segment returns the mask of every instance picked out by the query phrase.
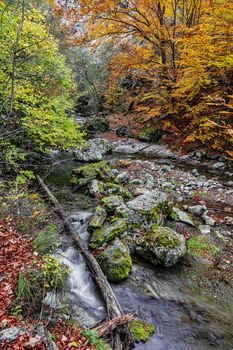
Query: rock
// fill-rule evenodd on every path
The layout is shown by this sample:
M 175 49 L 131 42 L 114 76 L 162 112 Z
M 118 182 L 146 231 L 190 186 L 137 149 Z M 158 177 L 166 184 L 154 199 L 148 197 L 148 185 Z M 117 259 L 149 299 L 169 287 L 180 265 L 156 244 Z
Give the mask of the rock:
M 107 246 L 105 250 L 96 256 L 96 258 L 108 280 L 114 282 L 120 281 L 128 277 L 128 276 L 132 270 L 132 262 L 130 254 L 128 247 L 123 244 L 119 239 L 115 239 L 113 243 Z
M 137 211 L 149 212 L 153 209 L 167 204 L 168 199 L 166 194 L 162 192 L 155 190 L 153 190 L 146 194 L 137 197 L 127 203 L 128 208 Z
M 197 170 L 198 169 L 193 169 L 191 172 L 191 174 L 197 177 L 198 175 L 199 177 L 199 174 Z
M 88 142 L 88 146 L 87 147 L 83 146 L 83 147 L 74 151 L 74 155 L 76 159 L 76 160 L 88 162 L 91 161 L 101 161 L 103 158 L 103 156 L 111 152 L 112 148 L 112 144 L 107 140 L 98 138 L 98 139 L 89 140 Z
M 93 249 L 99 247 L 105 243 L 111 240 L 117 236 L 121 234 L 127 230 L 127 223 L 125 219 L 119 219 L 111 224 L 107 224 L 102 227 L 102 228 L 95 231 L 92 235 L 90 242 L 90 247 Z
M 121 140 L 113 143 L 113 149 L 112 147 L 113 152 L 129 154 L 133 154 L 138 153 L 146 147 L 148 146 L 148 144 L 140 142 L 137 142 L 133 140 Z
M 105 192 L 109 195 L 117 195 L 122 196 L 126 198 L 131 198 L 132 196 L 131 192 L 129 192 L 126 188 L 122 186 L 111 182 L 107 182 L 105 185 Z
M 195 226 L 194 222 L 192 220 L 189 215 L 185 212 L 179 209 L 180 208 L 173 207 L 172 210 L 171 217 L 176 221 L 178 221 L 191 225 L 191 226 Z
M 124 203 L 123 200 L 122 196 L 117 195 L 113 195 L 111 196 L 102 198 L 101 203 L 102 204 L 103 204 L 107 211 L 113 212 L 117 207 L 122 205 Z
M 145 322 L 140 320 L 136 320 L 129 323 L 129 328 L 136 342 L 141 342 L 145 343 L 155 332 L 155 328 L 153 324 L 145 323 Z
M 158 227 L 146 232 L 143 236 L 138 239 L 136 249 L 138 254 L 143 257 L 149 261 L 154 265 L 161 265 L 167 267 L 173 266 L 185 255 L 186 249 L 185 240 L 184 236 L 167 227 Z
M 88 118 L 85 124 L 84 123 L 84 127 L 86 131 L 91 133 L 100 132 L 104 132 L 109 130 L 109 126 L 110 124 L 108 120 L 106 118 L 102 117 L 91 117 L 93 118 Z
M 130 174 L 126 172 L 123 172 L 119 174 L 116 176 L 116 178 L 120 183 L 124 183 L 128 182 L 128 181 L 130 178 Z
M 148 194 L 150 194 L 151 191 L 149 189 L 142 187 L 136 187 L 136 188 L 132 190 L 132 192 L 134 196 L 138 196 Z
M 216 222 L 215 219 L 214 219 L 206 214 L 208 213 L 207 212 L 204 212 L 203 216 L 202 214 L 202 217 L 206 225 L 213 226 L 217 223 Z
M 102 162 L 95 163 L 79 167 L 73 170 L 72 175 L 71 181 L 72 183 L 81 187 L 90 184 L 93 180 L 98 179 L 106 181 L 107 180 L 111 179 L 111 170 L 109 166 L 108 166 L 106 162 L 102 161 Z
M 93 229 L 97 229 L 102 227 L 107 217 L 107 213 L 105 209 L 99 206 L 97 207 L 96 207 L 95 211 L 88 226 L 88 229 L 93 230 Z
M 15 340 L 20 336 L 25 333 L 22 329 L 23 328 L 17 327 L 13 327 L 5 329 L 0 332 L 0 342 L 10 343 L 11 342 Z
M 224 220 L 227 226 L 233 226 L 233 217 L 231 217 L 227 216 L 227 218 L 226 216 Z
M 188 207 L 188 212 L 192 214 L 198 215 L 202 215 L 203 213 L 206 209 L 206 207 L 202 205 L 196 205 Z
M 228 187 L 233 187 L 233 181 L 229 181 L 224 184 L 224 185 Z
M 213 170 L 216 170 L 221 169 L 225 167 L 225 163 L 223 162 L 218 162 L 216 163 L 215 163 L 211 166 Z
M 121 125 L 117 127 L 116 130 L 116 134 L 120 137 L 132 137 L 133 135 L 131 130 L 132 129 L 128 127 L 123 125 Z
M 41 341 L 42 340 L 38 337 L 30 337 L 28 341 L 25 345 L 26 347 L 31 348 L 35 348 Z
M 90 185 L 89 186 L 89 192 L 91 196 L 95 196 L 94 197 L 99 195 L 100 194 L 104 193 L 104 183 L 101 181 L 94 179 L 96 180 L 91 181 Z
M 200 233 L 204 235 L 207 235 L 211 233 L 211 230 L 209 225 L 200 225 L 199 228 Z
M 174 153 L 166 147 L 165 146 L 157 145 L 152 145 L 144 149 L 140 152 L 146 156 L 151 157 L 168 158 L 174 158 L 176 157 Z
M 137 197 L 127 203 L 126 204 L 125 213 L 125 217 L 127 217 L 128 223 L 132 228 L 143 228 L 147 230 L 154 224 L 160 223 L 163 217 L 163 215 L 168 213 L 169 209 L 169 204 L 167 196 L 165 193 L 155 190 L 154 190 Z
M 164 134 L 164 130 L 160 129 L 153 130 L 148 128 L 145 128 L 145 129 L 141 131 L 137 134 L 137 138 L 141 141 L 146 142 L 150 142 L 157 143 L 161 139 Z

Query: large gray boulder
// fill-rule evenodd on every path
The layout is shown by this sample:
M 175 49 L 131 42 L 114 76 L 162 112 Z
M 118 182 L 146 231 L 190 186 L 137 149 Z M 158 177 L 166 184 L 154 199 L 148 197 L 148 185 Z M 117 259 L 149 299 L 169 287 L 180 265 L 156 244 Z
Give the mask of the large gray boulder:
M 128 223 L 131 228 L 142 228 L 148 230 L 152 225 L 161 223 L 163 216 L 169 212 L 169 203 L 167 195 L 165 193 L 155 190 L 149 192 L 139 196 L 127 202 L 125 206 L 124 205 L 117 208 L 117 213 L 127 218 Z
M 168 147 L 160 145 L 152 145 L 142 150 L 141 153 L 148 157 L 165 158 L 173 158 L 177 157 L 175 155 Z
M 135 140 L 121 140 L 113 143 L 113 149 L 112 147 L 113 152 L 129 154 L 133 154 L 138 153 L 148 146 L 148 144 L 140 142 L 136 142 Z
M 128 277 L 129 274 L 132 270 L 132 262 L 129 250 L 127 246 L 122 243 L 119 239 L 115 239 L 111 244 L 107 246 L 105 250 L 96 256 L 96 258 L 100 265 L 104 273 L 109 281 L 116 281 L 114 282 L 120 281 Z
M 173 230 L 167 227 L 157 227 L 152 230 L 147 232 L 142 236 L 138 239 L 137 244 L 136 250 L 139 255 L 146 259 L 154 265 L 161 265 L 167 267 L 173 266 L 185 255 L 186 251 L 186 241 L 184 237 Z
M 81 148 L 74 151 L 75 160 L 87 162 L 92 161 L 101 161 L 106 154 L 110 153 L 112 149 L 112 145 L 108 140 L 100 138 L 96 138 L 88 141 L 88 146 L 84 146 Z

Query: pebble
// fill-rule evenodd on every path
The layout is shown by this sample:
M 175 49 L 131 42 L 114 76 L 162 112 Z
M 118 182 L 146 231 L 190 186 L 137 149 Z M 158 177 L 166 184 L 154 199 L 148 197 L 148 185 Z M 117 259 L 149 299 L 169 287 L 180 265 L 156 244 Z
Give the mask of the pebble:
M 188 207 L 188 212 L 192 214 L 199 215 L 203 214 L 203 213 L 206 209 L 206 207 L 201 205 L 196 205 Z
M 212 166 L 212 169 L 215 170 L 221 169 L 225 167 L 225 163 L 223 162 L 216 162 L 218 163 L 214 163 Z
M 212 217 L 208 216 L 206 212 L 205 211 L 203 215 L 202 216 L 202 217 L 206 225 L 210 226 L 214 226 L 216 222 Z
M 211 229 L 209 225 L 200 225 L 199 228 L 200 233 L 204 235 L 209 234 L 211 233 Z

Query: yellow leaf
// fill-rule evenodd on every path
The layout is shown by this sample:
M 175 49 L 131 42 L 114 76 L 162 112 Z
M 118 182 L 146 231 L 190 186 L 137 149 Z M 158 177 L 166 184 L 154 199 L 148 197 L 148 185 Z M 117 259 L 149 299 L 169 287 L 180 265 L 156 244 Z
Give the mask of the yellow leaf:
M 33 213 L 31 217 L 33 218 L 37 217 L 40 213 L 40 211 L 38 210 L 34 212 Z

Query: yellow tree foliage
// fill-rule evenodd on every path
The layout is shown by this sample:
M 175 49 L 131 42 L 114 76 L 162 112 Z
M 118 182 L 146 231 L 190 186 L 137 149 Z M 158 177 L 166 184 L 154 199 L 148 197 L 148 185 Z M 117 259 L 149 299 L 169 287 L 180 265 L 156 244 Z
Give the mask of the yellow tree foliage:
M 184 117 L 189 116 L 196 128 L 195 138 L 205 142 L 199 131 L 205 123 L 202 119 L 209 119 L 215 122 L 222 128 L 229 124 L 228 129 L 232 131 L 232 108 L 228 103 L 229 99 L 228 95 L 232 94 L 233 56 L 233 0 L 72 0 L 66 0 L 61 7 L 57 8 L 57 14 L 65 16 L 69 25 L 74 24 L 73 41 L 77 43 L 87 42 L 95 47 L 106 42 L 112 42 L 118 47 L 108 67 L 111 72 L 109 87 L 110 96 L 122 80 L 130 75 L 136 83 L 133 93 L 128 96 L 130 101 L 134 100 L 136 109 L 145 121 L 151 119 L 156 118 L 166 113 L 172 116 Z M 207 96 L 212 95 L 214 99 L 222 98 L 224 103 L 211 109 Z M 198 108 L 191 110 L 198 99 Z M 223 146 L 220 141 L 219 147 Z

